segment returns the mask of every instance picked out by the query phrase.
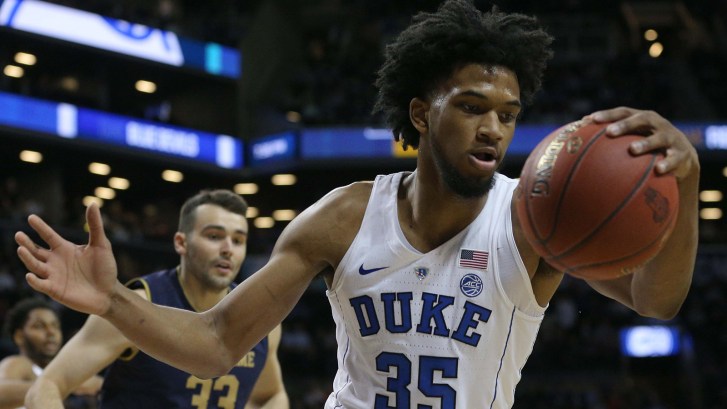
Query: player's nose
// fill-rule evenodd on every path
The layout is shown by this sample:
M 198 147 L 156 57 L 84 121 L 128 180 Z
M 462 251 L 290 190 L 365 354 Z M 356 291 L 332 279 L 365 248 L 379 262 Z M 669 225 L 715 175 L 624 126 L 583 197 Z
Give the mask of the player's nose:
M 476 134 L 478 141 L 483 141 L 489 143 L 494 143 L 503 139 L 504 137 L 498 115 L 494 110 L 490 110 L 482 115 L 478 124 L 477 134 Z

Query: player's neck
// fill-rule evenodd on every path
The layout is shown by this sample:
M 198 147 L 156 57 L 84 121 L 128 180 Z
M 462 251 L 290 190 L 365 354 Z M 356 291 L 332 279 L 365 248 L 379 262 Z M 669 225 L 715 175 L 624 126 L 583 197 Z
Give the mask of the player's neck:
M 411 244 L 421 251 L 427 252 L 447 241 L 464 229 L 475 219 L 482 209 L 486 201 L 486 196 L 472 199 L 466 199 L 453 193 L 449 188 L 443 185 L 440 178 L 424 174 L 418 170 L 402 180 L 399 191 L 398 209 L 399 221 L 404 232 Z

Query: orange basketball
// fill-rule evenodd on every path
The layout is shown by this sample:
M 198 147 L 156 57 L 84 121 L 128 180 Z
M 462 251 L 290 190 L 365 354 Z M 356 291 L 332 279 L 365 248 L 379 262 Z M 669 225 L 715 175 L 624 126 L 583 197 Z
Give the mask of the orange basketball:
M 636 135 L 612 137 L 605 134 L 605 124 L 577 121 L 562 127 L 544 138 L 528 157 L 521 174 L 519 200 L 517 204 L 517 213 L 525 235 L 538 254 L 554 267 L 576 277 L 595 280 L 610 279 L 631 273 L 652 258 L 661 248 L 673 229 L 678 211 L 678 189 L 674 175 L 657 175 L 653 167 L 663 154 L 653 153 L 634 156 L 628 150 L 630 143 L 644 137 Z

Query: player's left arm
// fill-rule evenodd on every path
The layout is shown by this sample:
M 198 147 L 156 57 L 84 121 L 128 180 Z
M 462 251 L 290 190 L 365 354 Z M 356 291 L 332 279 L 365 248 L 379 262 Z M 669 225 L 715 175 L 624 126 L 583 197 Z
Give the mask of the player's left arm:
M 32 384 L 35 378 L 32 368 L 32 363 L 26 358 L 19 355 L 10 356 L 0 361 L 0 409 L 12 409 L 17 408 L 23 405 L 25 394 Z
M 660 150 L 666 153 L 665 157 L 656 164 L 656 173 L 661 174 L 672 174 L 676 176 L 679 193 L 679 209 L 674 229 L 659 253 L 635 273 L 615 280 L 603 281 L 589 281 L 590 285 L 599 292 L 622 303 L 642 315 L 662 319 L 671 319 L 678 313 L 690 287 L 694 268 L 698 243 L 698 198 L 700 166 L 696 151 L 683 132 L 679 131 L 672 123 L 653 111 L 644 111 L 623 107 L 593 113 L 589 117 L 598 122 L 614 122 L 607 127 L 607 132 L 613 136 L 638 133 L 648 135 L 630 146 L 631 154 L 638 155 Z
M 281 325 L 277 325 L 268 336 L 268 353 L 264 367 L 252 391 L 249 399 L 244 409 L 289 409 L 289 399 L 283 383 L 282 370 L 278 358 L 277 353 L 281 337 Z

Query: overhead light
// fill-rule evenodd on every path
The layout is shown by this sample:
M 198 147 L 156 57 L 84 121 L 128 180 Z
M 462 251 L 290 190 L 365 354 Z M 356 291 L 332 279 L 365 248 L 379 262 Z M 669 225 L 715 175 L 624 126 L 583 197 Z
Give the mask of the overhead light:
M 103 206 L 104 201 L 100 198 L 93 196 L 88 195 L 90 196 L 85 196 L 82 201 L 83 205 L 87 208 L 91 203 L 95 203 L 97 204 L 99 208 Z
M 295 210 L 287 209 L 280 209 L 282 210 L 277 210 L 273 211 L 272 216 L 274 220 L 279 221 L 288 221 L 292 220 L 296 217 L 297 213 Z
M 296 176 L 292 174 L 277 174 L 272 176 L 271 181 L 272 185 L 283 186 L 287 186 L 296 184 L 297 180 Z
M 286 118 L 289 122 L 294 123 L 298 123 L 302 120 L 302 116 L 299 112 L 293 111 L 288 111 L 286 114 Z
M 649 54 L 652 58 L 656 58 L 660 57 L 664 50 L 664 46 L 659 42 L 654 42 L 649 48 Z
M 246 213 L 246 218 L 251 219 L 256 218 L 259 214 L 259 209 L 255 207 L 248 207 Z
M 273 227 L 275 223 L 274 219 L 270 217 L 259 217 L 254 220 L 254 226 L 257 228 L 264 229 Z
M 93 174 L 105 176 L 109 174 L 110 174 L 111 170 L 110 166 L 106 164 L 97 162 L 93 162 L 89 164 L 88 168 L 89 172 Z
M 183 174 L 181 172 L 173 170 L 164 170 L 162 173 L 162 179 L 168 182 L 177 183 L 181 182 L 184 178 Z
M 14 59 L 16 63 L 31 66 L 36 64 L 37 60 L 36 56 L 32 54 L 23 52 L 18 52 L 17 54 L 16 52 Z
M 722 218 L 723 217 L 723 213 L 721 209 L 719 208 L 704 208 L 700 210 L 699 214 L 701 219 L 708 220 L 717 220 Z
M 97 187 L 94 191 L 95 196 L 99 197 L 99 198 L 107 200 L 111 200 L 115 198 L 116 194 L 115 190 L 112 189 L 107 187 Z
M 658 37 L 658 33 L 656 30 L 652 29 L 649 29 L 644 32 L 644 39 L 651 42 L 651 41 L 655 41 Z
M 250 195 L 254 194 L 258 192 L 258 185 L 254 183 L 239 183 L 234 186 L 234 190 L 237 194 L 246 195 Z
M 721 201 L 723 197 L 723 193 L 721 191 L 717 190 L 704 190 L 699 193 L 699 200 L 703 202 L 719 202 Z
M 80 84 L 77 78 L 70 76 L 64 76 L 60 81 L 60 87 L 67 91 L 74 92 L 78 91 L 80 87 Z
M 118 177 L 113 177 L 109 179 L 109 186 L 114 189 L 121 190 L 125 190 L 129 188 L 130 184 L 129 180 L 124 178 Z
M 42 162 L 43 158 L 43 155 L 39 152 L 27 150 L 24 150 L 20 152 L 19 157 L 21 161 L 31 163 L 38 163 Z
M 722 175 L 725 177 L 727 177 L 727 167 L 724 167 L 722 171 Z
M 157 88 L 157 86 L 154 82 L 143 80 L 138 80 L 135 85 L 136 90 L 143 93 L 148 93 L 150 94 L 156 92 Z
M 3 72 L 6 76 L 14 78 L 19 78 L 23 77 L 24 73 L 24 69 L 21 67 L 14 65 L 6 65 Z

